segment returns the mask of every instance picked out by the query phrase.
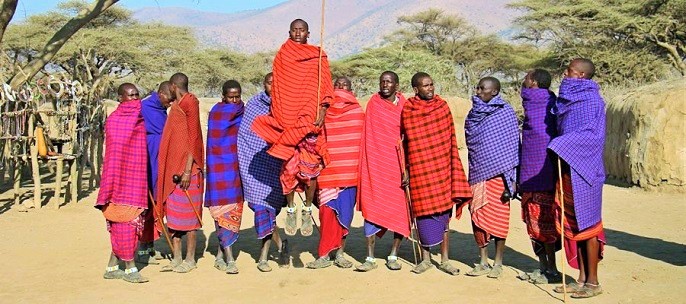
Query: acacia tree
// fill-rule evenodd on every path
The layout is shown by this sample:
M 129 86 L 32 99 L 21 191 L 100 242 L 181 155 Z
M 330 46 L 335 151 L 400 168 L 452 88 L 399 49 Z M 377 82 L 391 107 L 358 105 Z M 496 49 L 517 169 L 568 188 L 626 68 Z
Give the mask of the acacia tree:
M 92 20 L 77 33 L 72 36 L 47 64 L 46 68 L 52 72 L 61 71 L 89 86 L 95 91 L 103 92 L 110 88 L 113 82 L 125 78 L 138 83 L 142 81 L 144 86 L 149 89 L 163 79 L 167 78 L 182 62 L 182 55 L 191 53 L 197 46 L 189 28 L 164 25 L 159 23 L 141 24 L 132 19 L 131 11 L 118 7 L 112 7 Z M 87 7 L 87 3 L 80 1 L 70 1 L 59 4 L 57 11 L 32 16 L 20 24 L 12 25 L 8 31 L 4 48 L 16 63 L 15 66 L 27 62 L 31 62 L 39 52 L 43 42 L 68 22 L 71 17 Z M 187 43 L 169 43 L 170 36 Z
M 523 29 L 519 38 L 551 47 L 560 64 L 574 57 L 587 55 L 599 64 L 599 78 L 614 82 L 621 82 L 627 79 L 635 81 L 653 80 L 661 77 L 669 66 L 686 76 L 686 1 L 680 0 L 621 0 L 522 0 L 510 6 L 523 10 L 525 14 L 515 20 Z
M 410 48 L 425 49 L 438 57 L 446 59 L 454 65 L 456 77 L 465 92 L 470 93 L 472 87 L 478 79 L 487 75 L 497 75 L 507 82 L 518 82 L 522 72 L 532 67 L 540 67 L 546 54 L 533 47 L 524 45 L 515 45 L 505 42 L 495 35 L 482 35 L 461 17 L 447 14 L 441 10 L 435 9 L 430 9 L 413 15 L 400 17 L 397 22 L 404 27 L 385 39 L 387 42 L 400 43 Z
M 12 87 L 16 88 L 30 79 L 38 73 L 59 51 L 72 36 L 80 29 L 120 0 L 95 0 L 88 7 L 82 10 L 75 16 L 68 20 L 47 42 L 35 55 L 27 64 L 22 67 L 21 72 L 14 74 L 9 82 Z M 16 2 L 12 5 L 11 1 L 7 1 L 7 6 L 3 1 L 2 6 L 3 11 L 0 15 L 4 17 L 0 21 L 4 21 L 5 15 L 11 16 L 6 19 L 8 24 L 14 14 L 16 7 Z

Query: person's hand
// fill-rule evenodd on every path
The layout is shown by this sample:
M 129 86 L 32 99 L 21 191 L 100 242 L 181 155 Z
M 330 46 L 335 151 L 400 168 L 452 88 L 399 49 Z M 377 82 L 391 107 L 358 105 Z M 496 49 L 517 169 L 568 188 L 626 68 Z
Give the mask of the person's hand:
M 324 123 L 324 118 L 325 114 L 323 115 L 321 114 L 321 110 L 320 113 L 319 117 L 314 123 L 315 126 L 317 127 L 321 127 Z
M 180 184 L 179 184 L 182 190 L 186 190 L 189 188 L 191 177 L 190 172 L 184 172 L 181 178 Z
M 408 172 L 405 172 L 403 175 L 401 183 L 401 187 L 405 188 L 409 186 L 409 176 Z

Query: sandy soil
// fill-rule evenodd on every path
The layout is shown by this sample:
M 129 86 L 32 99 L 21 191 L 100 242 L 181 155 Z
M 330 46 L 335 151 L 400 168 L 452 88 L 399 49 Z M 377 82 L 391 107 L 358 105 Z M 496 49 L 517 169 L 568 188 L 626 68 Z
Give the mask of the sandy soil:
M 437 303 L 473 302 L 506 303 L 553 303 L 561 301 L 561 297 L 550 292 L 552 286 L 536 286 L 517 280 L 517 271 L 534 269 L 537 265 L 520 214 L 519 201 L 512 204 L 511 227 L 505 259 L 507 268 L 502 279 L 474 278 L 464 276 L 450 277 L 434 268 L 423 275 L 411 274 L 411 265 L 404 263 L 402 271 L 392 272 L 383 267 L 383 259 L 379 268 L 369 273 L 357 273 L 349 269 L 330 268 L 319 270 L 304 269 L 304 264 L 314 259 L 318 238 L 317 231 L 312 237 L 292 236 L 293 265 L 287 269 L 279 268 L 272 261 L 273 273 L 261 273 L 255 268 L 259 249 L 253 226 L 252 212 L 246 207 L 241 235 L 235 249 L 240 274 L 231 276 L 218 271 L 212 267 L 217 245 L 210 216 L 205 216 L 204 229 L 199 231 L 198 268 L 189 274 L 159 273 L 160 265 L 139 265 L 143 275 L 150 279 L 150 283 L 137 285 L 101 279 L 110 250 L 109 240 L 102 214 L 92 207 L 98 191 L 88 193 L 76 204 L 69 204 L 56 211 L 49 207 L 24 213 L 11 209 L 10 192 L 5 187 L 0 197 L 0 254 L 0 303 L 40 302 L 71 303 L 77 302 L 124 303 L 142 300 L 160 303 L 237 301 L 244 303 L 287 301 L 334 303 L 414 303 L 418 302 Z M 638 303 L 681 302 L 686 294 L 686 218 L 682 215 L 686 200 L 683 195 L 645 192 L 639 189 L 606 185 L 604 196 L 604 217 L 609 243 L 600 266 L 601 282 L 606 290 L 603 295 L 583 303 Z M 467 217 L 451 223 L 451 261 L 465 273 L 478 258 L 477 249 L 471 234 L 470 221 Z M 365 256 L 361 214 L 357 213 L 349 239 L 347 254 L 359 263 Z M 377 244 L 377 256 L 385 257 L 390 247 L 390 239 L 388 235 Z M 401 247 L 400 257 L 412 261 L 412 251 L 407 242 Z M 164 252 L 168 251 L 166 243 L 162 239 L 155 245 Z M 568 268 L 567 273 L 573 278 L 577 273 Z M 44 195 L 52 195 L 51 191 L 44 191 Z M 277 221 L 283 223 L 283 213 Z

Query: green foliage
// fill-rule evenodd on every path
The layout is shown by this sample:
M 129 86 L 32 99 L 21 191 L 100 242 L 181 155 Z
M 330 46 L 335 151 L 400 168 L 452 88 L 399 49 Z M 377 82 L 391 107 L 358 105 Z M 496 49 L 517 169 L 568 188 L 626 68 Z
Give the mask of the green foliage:
M 480 78 L 487 76 L 496 76 L 507 85 L 509 83 L 519 85 L 523 72 L 532 67 L 546 63 L 547 54 L 531 46 L 523 45 L 514 45 L 506 42 L 494 35 L 483 35 L 459 16 L 449 15 L 440 10 L 430 9 L 410 16 L 400 17 L 398 21 L 404 27 L 385 40 L 403 45 L 409 50 L 426 50 L 451 65 L 455 71 L 450 82 L 457 81 L 453 88 L 465 94 L 471 94 L 472 88 Z
M 455 73 L 454 65 L 448 60 L 435 55 L 425 49 L 417 48 L 407 48 L 398 43 L 393 43 L 383 47 L 367 50 L 363 52 L 332 63 L 332 71 L 333 77 L 346 76 L 350 78 L 355 92 L 360 96 L 364 96 L 377 92 L 379 88 L 378 80 L 381 73 L 387 70 L 396 72 L 400 79 L 401 90 L 405 92 L 413 92 L 409 81 L 415 73 L 421 71 L 429 73 L 432 77 L 440 94 L 458 93 L 459 89 L 454 85 Z
M 686 10 L 686 0 L 631 0 L 627 1 L 611 0 L 522 0 L 511 6 L 524 10 L 525 14 L 515 21 L 523 28 L 519 38 L 550 47 L 559 66 L 563 66 L 571 59 L 578 57 L 588 57 L 599 65 L 597 76 L 601 82 L 620 84 L 628 82 L 648 82 L 663 77 L 671 66 L 682 74 L 686 74 L 686 33 L 684 29 Z

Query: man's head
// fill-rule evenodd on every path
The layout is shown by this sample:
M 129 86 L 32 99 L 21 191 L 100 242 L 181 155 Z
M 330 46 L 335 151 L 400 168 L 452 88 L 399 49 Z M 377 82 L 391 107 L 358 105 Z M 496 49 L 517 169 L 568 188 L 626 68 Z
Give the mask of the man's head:
M 165 108 L 169 107 L 171 102 L 174 101 L 175 96 L 171 94 L 170 89 L 171 83 L 168 81 L 163 81 L 162 84 L 161 82 L 157 91 L 161 103 Z
M 342 77 L 338 77 L 334 82 L 334 88 L 336 89 L 340 89 L 352 92 L 351 82 L 347 77 L 343 76 Z
M 564 73 L 564 77 L 567 78 L 590 79 L 594 76 L 595 72 L 595 66 L 591 60 L 584 58 L 577 58 L 572 60 L 567 68 Z
M 434 97 L 434 93 L 435 87 L 432 78 L 427 73 L 419 72 L 412 76 L 411 83 L 415 96 L 416 96 L 423 100 L 432 100 Z
M 385 71 L 380 75 L 379 82 L 379 93 L 382 98 L 387 99 L 395 95 L 398 89 L 399 85 L 399 79 L 398 75 L 394 72 L 390 71 Z
M 493 77 L 485 77 L 480 80 L 476 88 L 476 96 L 480 98 L 483 102 L 488 102 L 498 95 L 501 87 L 500 83 L 498 79 Z
M 122 83 L 118 88 L 117 93 L 118 91 L 118 96 L 119 102 L 123 102 L 140 99 L 140 96 L 139 92 L 137 88 L 134 84 L 130 83 Z
M 223 84 L 222 89 L 222 101 L 226 103 L 238 103 L 242 102 L 241 96 L 242 90 L 240 85 L 238 81 L 234 80 L 228 80 Z
M 289 32 L 289 39 L 297 43 L 302 44 L 307 44 L 307 40 L 309 37 L 310 32 L 309 31 L 309 27 L 308 23 L 301 19 L 296 19 L 291 22 Z
M 263 84 L 264 88 L 265 91 L 268 96 L 271 96 L 272 91 L 273 77 L 273 73 L 271 72 L 267 74 L 266 74 L 264 78 Z
M 172 75 L 169 81 L 170 83 L 170 93 L 174 96 L 178 94 L 182 94 L 188 92 L 188 78 L 185 74 L 181 73 L 177 73 L 173 75 Z
M 551 79 L 552 79 L 551 75 L 547 70 L 541 69 L 535 69 L 528 72 L 524 79 L 523 86 L 526 88 L 536 88 L 549 89 L 551 84 Z

